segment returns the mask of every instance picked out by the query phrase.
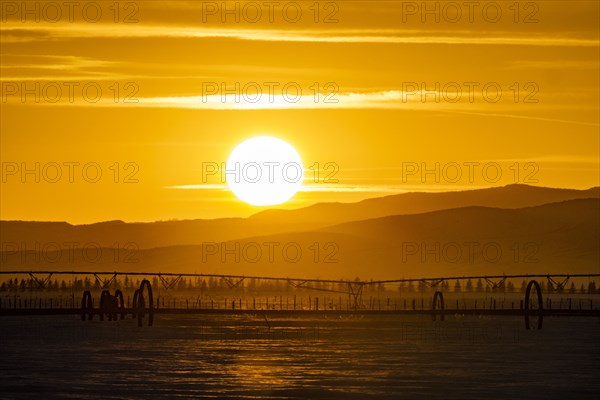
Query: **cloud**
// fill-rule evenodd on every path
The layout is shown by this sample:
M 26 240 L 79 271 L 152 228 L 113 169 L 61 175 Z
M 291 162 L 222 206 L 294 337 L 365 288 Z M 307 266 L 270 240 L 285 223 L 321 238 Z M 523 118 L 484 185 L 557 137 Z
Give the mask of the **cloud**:
M 300 188 L 299 192 L 310 193 L 403 193 L 413 191 L 436 191 L 459 190 L 466 190 L 479 187 L 475 185 L 426 185 L 422 184 L 414 185 L 409 184 L 395 185 L 386 185 L 368 184 L 359 186 L 331 184 L 314 184 L 310 185 L 306 184 Z M 163 189 L 186 190 L 230 191 L 226 184 L 188 184 L 186 185 L 165 186 Z
M 28 41 L 41 41 L 82 38 L 198 38 L 224 38 L 242 40 L 280 42 L 288 42 L 382 44 L 435 44 L 480 45 L 543 46 L 580 47 L 600 47 L 600 41 L 596 39 L 548 36 L 526 33 L 457 31 L 453 32 L 446 31 L 432 32 L 428 30 L 380 30 L 370 29 L 360 30 L 356 29 L 318 30 L 242 29 L 187 26 L 144 25 L 140 24 L 123 25 L 95 24 L 72 24 L 56 26 L 42 26 L 38 24 L 16 24 L 8 22 L 3 26 L 0 42 L 9 43 Z
M 71 99 L 65 96 L 57 103 L 34 103 L 39 106 L 114 107 L 163 108 L 209 110 L 225 110 L 294 109 L 298 110 L 315 109 L 387 109 L 421 111 L 429 111 L 497 118 L 507 118 L 598 127 L 599 122 L 580 121 L 512 113 L 517 110 L 522 110 L 521 103 L 491 103 L 485 100 L 481 94 L 475 94 L 471 100 L 464 92 L 459 102 L 446 101 L 444 96 L 449 94 L 430 90 L 423 91 L 414 85 L 412 90 L 392 90 L 360 93 L 352 92 L 336 93 L 330 96 L 320 93 L 317 98 L 314 93 L 298 95 L 293 90 L 289 93 L 275 94 L 270 92 L 225 94 L 209 94 L 198 96 L 144 97 L 128 97 L 126 101 L 116 103 L 112 98 L 102 98 L 95 102 L 88 102 L 80 98 Z M 535 111 L 583 110 L 581 106 L 557 103 L 543 106 L 535 104 Z M 24 105 L 31 103 L 20 102 L 21 97 L 17 95 L 9 96 L 4 95 L 2 102 Z M 593 105 L 590 110 L 597 110 Z

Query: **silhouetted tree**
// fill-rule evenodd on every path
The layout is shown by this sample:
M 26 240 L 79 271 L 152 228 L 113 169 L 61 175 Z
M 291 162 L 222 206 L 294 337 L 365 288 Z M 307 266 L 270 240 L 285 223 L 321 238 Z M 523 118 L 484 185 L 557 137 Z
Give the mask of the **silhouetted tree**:
M 469 278 L 466 284 L 466 291 L 468 292 L 472 292 L 474 288 L 473 287 L 472 280 L 470 279 Z
M 523 280 L 521 284 L 520 291 L 524 293 L 525 292 L 526 292 L 527 283 L 526 280 Z
M 479 278 L 476 285 L 477 292 L 483 292 L 484 290 L 483 286 L 483 282 L 482 282 L 481 278 Z
M 511 293 L 515 291 L 515 288 L 513 283 L 511 282 L 513 281 L 509 281 L 507 285 L 507 291 Z
M 461 285 L 459 280 L 456 280 L 456 282 L 454 286 L 454 291 L 457 292 L 461 292 L 462 290 Z
M 596 285 L 595 281 L 591 281 L 588 285 L 588 293 L 590 294 L 594 294 L 596 291 Z

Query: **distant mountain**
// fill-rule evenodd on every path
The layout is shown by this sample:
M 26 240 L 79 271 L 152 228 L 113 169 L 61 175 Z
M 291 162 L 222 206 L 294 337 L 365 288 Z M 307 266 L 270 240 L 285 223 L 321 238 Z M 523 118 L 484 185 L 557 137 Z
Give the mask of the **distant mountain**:
M 578 199 L 532 207 L 509 209 L 474 206 L 409 215 L 391 216 L 339 224 L 315 230 L 250 237 L 240 240 L 191 246 L 174 246 L 142 250 L 128 253 L 131 262 L 125 262 L 124 252 L 116 262 L 113 251 L 105 250 L 100 260 L 85 259 L 82 252 L 75 252 L 72 261 L 64 251 L 58 258 L 61 262 L 51 263 L 30 255 L 19 262 L 18 254 L 11 255 L 12 264 L 3 256 L 2 269 L 66 269 L 94 271 L 115 271 L 194 272 L 291 277 L 386 279 L 406 277 L 431 277 L 452 275 L 578 273 L 600 273 L 600 199 Z
M 267 210 L 252 216 L 249 220 L 269 222 L 278 221 L 297 226 L 317 225 L 326 226 L 338 223 L 396 215 L 415 214 L 439 210 L 472 206 L 479 206 L 505 208 L 521 208 L 574 199 L 593 198 L 600 198 L 600 187 L 583 190 L 566 189 L 539 187 L 519 184 L 514 184 L 501 187 L 460 191 L 435 193 L 413 192 L 368 199 L 354 203 L 320 203 L 307 207 L 295 210 Z
M 314 230 L 335 224 L 394 215 L 415 214 L 438 210 L 471 206 L 510 208 L 526 207 L 567 200 L 586 198 L 600 198 L 600 187 L 586 190 L 560 189 L 518 185 L 509 185 L 504 187 L 440 193 L 415 192 L 370 199 L 355 203 L 320 203 L 307 207 L 294 210 L 270 210 L 258 213 L 248 218 L 231 218 L 207 220 L 194 220 L 164 221 L 149 223 L 126 223 L 119 220 L 85 225 L 73 225 L 61 222 L 0 221 L 0 236 L 3 250 L 10 250 L 16 245 L 28 249 L 58 245 L 63 248 L 67 246 L 100 246 L 104 247 L 134 245 L 141 249 L 170 246 L 201 244 L 205 242 L 218 242 L 262 235 L 270 235 L 288 232 Z

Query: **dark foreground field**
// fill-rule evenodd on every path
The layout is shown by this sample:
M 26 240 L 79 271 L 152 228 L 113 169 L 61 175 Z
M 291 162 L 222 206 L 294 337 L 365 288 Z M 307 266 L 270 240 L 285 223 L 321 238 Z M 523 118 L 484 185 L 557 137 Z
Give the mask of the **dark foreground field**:
M 0 320 L 0 397 L 4 399 L 58 398 L 111 399 L 219 398 L 360 399 L 448 399 L 560 398 L 596 399 L 600 394 L 600 325 L 597 317 L 546 317 L 541 331 L 524 331 L 522 316 L 447 316 L 444 322 L 433 322 L 428 315 L 368 315 L 285 317 L 265 316 L 260 314 L 157 315 L 153 327 L 140 327 L 130 318 L 114 322 L 82 321 L 76 315 L 21 317 L 4 316 Z

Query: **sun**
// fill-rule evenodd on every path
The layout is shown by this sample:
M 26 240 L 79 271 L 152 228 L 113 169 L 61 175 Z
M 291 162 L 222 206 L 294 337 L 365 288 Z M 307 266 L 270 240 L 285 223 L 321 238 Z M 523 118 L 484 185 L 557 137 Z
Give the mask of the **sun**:
M 271 136 L 257 136 L 244 141 L 235 147 L 227 160 L 225 175 L 228 186 L 238 199 L 246 203 L 256 206 L 269 206 L 281 204 L 292 198 L 302 186 L 303 176 L 303 165 L 299 154 L 294 147 L 285 141 Z

